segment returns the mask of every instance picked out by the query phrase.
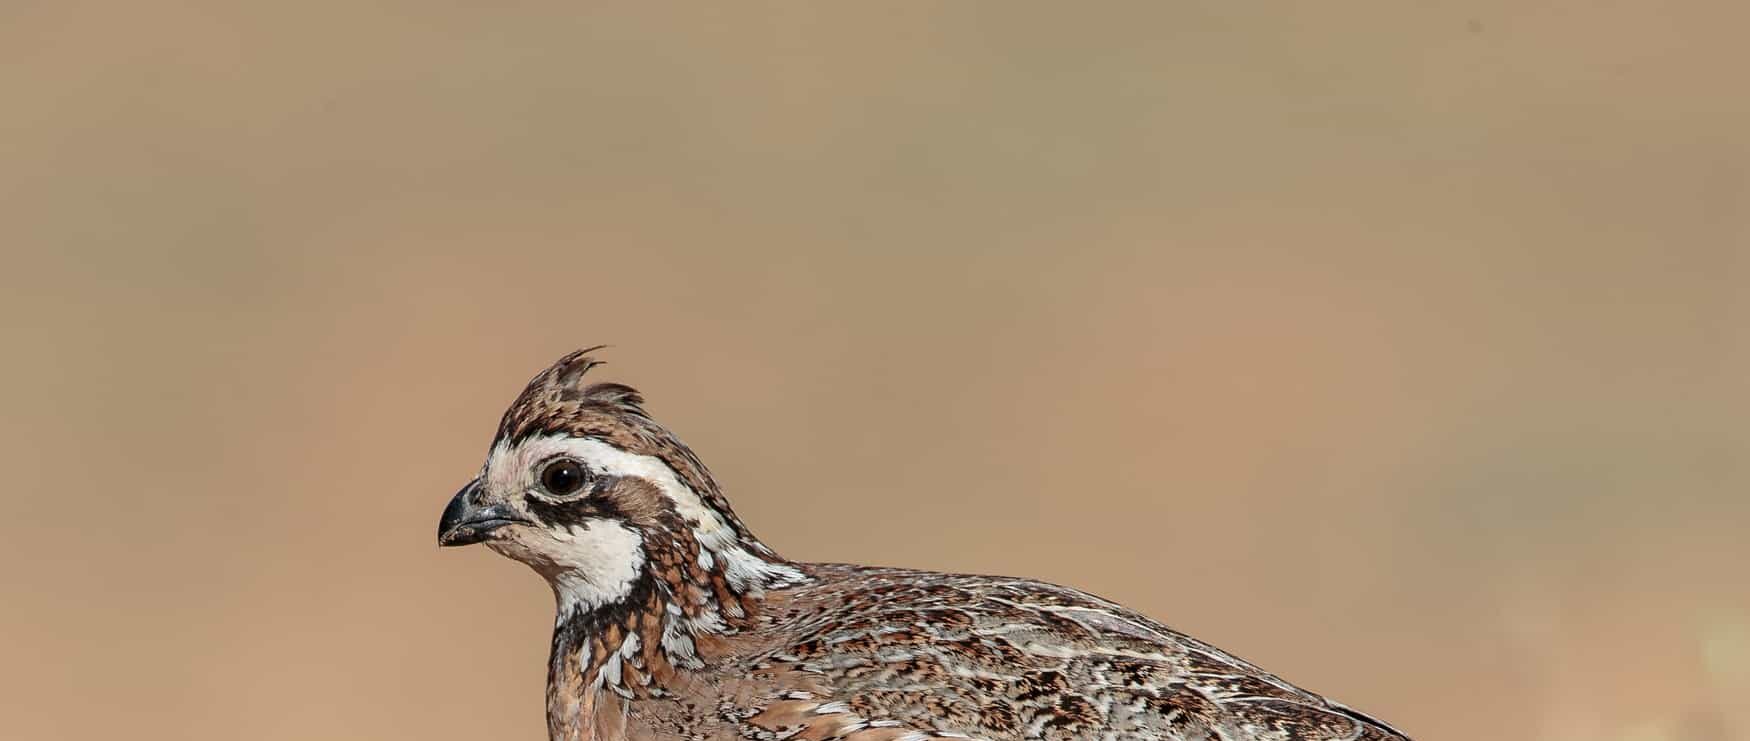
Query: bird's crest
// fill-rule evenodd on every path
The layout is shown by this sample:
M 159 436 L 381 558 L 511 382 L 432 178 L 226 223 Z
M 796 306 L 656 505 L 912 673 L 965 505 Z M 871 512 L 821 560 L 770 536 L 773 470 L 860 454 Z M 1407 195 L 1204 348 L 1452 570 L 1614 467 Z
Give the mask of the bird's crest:
M 636 389 L 620 383 L 584 383 L 584 377 L 592 369 L 605 363 L 591 355 L 607 346 L 599 345 L 571 352 L 534 377 L 506 411 L 499 425 L 495 441 L 515 441 L 533 434 L 559 432 L 586 435 L 591 418 L 626 416 L 649 419 L 642 406 L 644 399 Z

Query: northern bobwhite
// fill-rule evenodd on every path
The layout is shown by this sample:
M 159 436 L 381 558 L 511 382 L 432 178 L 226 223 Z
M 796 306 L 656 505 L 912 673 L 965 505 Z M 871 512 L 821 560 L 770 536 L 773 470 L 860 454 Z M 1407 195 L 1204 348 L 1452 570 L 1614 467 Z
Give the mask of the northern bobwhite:
M 1029 580 L 786 560 L 755 538 L 734 513 L 705 466 L 686 445 L 646 414 L 638 391 L 618 383 L 584 383 L 594 348 L 569 354 L 533 379 L 504 415 L 484 468 L 445 507 L 438 529 L 441 546 L 480 543 L 534 568 L 549 582 L 558 602 L 547 684 L 548 733 L 556 741 L 627 739 L 913 741 L 929 739 L 1294 739 L 1406 739 L 1399 731 L 1116 604 L 1072 589 Z

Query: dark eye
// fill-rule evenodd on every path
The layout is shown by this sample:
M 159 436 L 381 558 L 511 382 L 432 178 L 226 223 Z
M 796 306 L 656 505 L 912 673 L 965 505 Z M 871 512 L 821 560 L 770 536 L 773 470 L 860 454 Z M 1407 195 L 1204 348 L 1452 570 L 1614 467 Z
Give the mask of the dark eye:
M 568 495 L 577 492 L 582 486 L 585 479 L 585 471 L 575 460 L 561 459 L 548 464 L 542 471 L 540 477 L 542 486 L 548 493 L 558 496 Z

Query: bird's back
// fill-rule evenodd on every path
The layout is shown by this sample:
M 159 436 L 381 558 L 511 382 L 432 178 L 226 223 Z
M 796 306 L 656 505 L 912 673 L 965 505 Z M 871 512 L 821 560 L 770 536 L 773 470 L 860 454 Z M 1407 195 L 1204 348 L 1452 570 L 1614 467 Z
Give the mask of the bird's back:
M 1286 682 L 1246 662 L 1113 603 L 1074 590 L 1028 580 L 841 565 L 807 565 L 808 584 L 768 595 L 757 628 L 726 639 L 704 673 L 716 696 L 723 738 L 783 738 L 876 741 L 936 738 L 1025 739 L 1228 739 L 1241 740 L 1405 739 L 1388 726 Z

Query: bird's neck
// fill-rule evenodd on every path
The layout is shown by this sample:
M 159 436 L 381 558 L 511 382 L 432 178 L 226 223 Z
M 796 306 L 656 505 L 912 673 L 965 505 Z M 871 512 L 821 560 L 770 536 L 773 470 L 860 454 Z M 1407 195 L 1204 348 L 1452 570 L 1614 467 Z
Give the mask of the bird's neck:
M 560 596 L 548 676 L 548 713 L 550 736 L 555 740 L 589 739 L 600 709 L 627 701 L 667 696 L 686 680 L 686 674 L 708 666 L 718 641 L 758 625 L 767 592 L 803 584 L 808 578 L 800 569 L 751 538 L 707 546 L 692 538 L 645 538 L 645 563 L 622 599 L 599 605 L 578 604 Z

